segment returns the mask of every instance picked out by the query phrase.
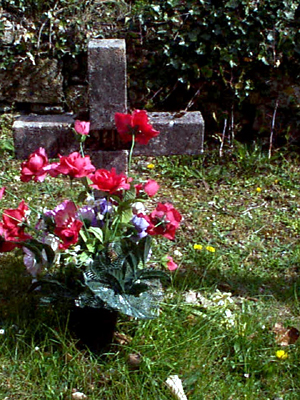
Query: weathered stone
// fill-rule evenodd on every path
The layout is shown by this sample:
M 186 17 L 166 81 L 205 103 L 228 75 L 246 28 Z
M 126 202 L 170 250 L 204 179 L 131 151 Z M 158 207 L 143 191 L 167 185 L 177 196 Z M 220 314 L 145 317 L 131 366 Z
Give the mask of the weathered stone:
M 68 87 L 66 91 L 66 102 L 69 109 L 71 111 L 76 114 L 88 113 L 89 104 L 88 103 L 88 87 L 83 85 L 75 85 Z
M 30 104 L 30 112 L 34 114 L 63 114 L 64 112 L 63 108 L 61 106 L 55 105 L 51 105 L 49 106 L 45 104 L 32 103 L 34 104 Z
M 112 151 L 106 151 L 98 150 L 100 151 L 95 151 L 88 153 L 94 166 L 98 169 L 106 169 L 110 170 L 112 167 L 116 168 L 117 173 L 122 173 L 120 172 L 126 173 L 128 169 L 128 150 Z
M 13 134 L 15 146 L 15 156 L 19 159 L 25 159 L 40 147 L 45 148 L 49 158 L 57 157 L 58 154 L 65 155 L 79 150 L 79 143 L 76 142 L 74 132 L 72 128 L 74 124 L 74 119 L 68 115 L 49 115 L 45 116 L 29 115 L 30 116 L 21 117 L 14 122 L 13 127 Z
M 89 100 L 90 114 L 91 130 L 111 129 L 115 126 L 114 119 L 114 113 L 119 112 L 125 113 L 127 110 L 127 96 L 126 73 L 126 64 L 125 41 L 118 39 L 103 39 L 99 40 L 91 40 L 88 45 L 88 59 L 89 81 Z
M 147 145 L 140 145 L 137 143 L 134 150 L 134 155 L 146 155 L 150 156 L 173 155 L 187 154 L 188 155 L 195 155 L 202 154 L 203 150 L 204 134 L 204 122 L 201 113 L 196 111 L 197 112 L 168 113 L 170 112 L 154 113 L 148 113 L 150 123 L 152 124 L 155 129 L 160 131 L 160 134 L 156 137 L 151 139 Z
M 10 70 L 0 72 L 0 101 L 7 101 L 25 103 L 57 104 L 63 101 L 64 97 L 63 88 L 63 77 L 57 60 L 44 59 L 46 60 L 40 60 L 38 64 L 34 66 L 29 60 L 16 64 L 14 69 L 13 78 Z

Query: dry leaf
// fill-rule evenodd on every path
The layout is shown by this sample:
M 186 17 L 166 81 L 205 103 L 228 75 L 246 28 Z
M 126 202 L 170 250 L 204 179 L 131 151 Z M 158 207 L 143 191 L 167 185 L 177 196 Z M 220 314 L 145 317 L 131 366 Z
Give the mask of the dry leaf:
M 142 359 L 141 355 L 136 353 L 132 353 L 128 355 L 128 362 L 129 366 L 133 369 L 138 369 L 141 363 Z
M 272 330 L 275 334 L 275 339 L 276 343 L 282 346 L 287 346 L 296 342 L 300 334 L 298 330 L 299 329 L 297 329 L 293 327 L 289 327 L 285 328 L 281 323 L 276 323 L 273 328 Z
M 132 339 L 133 338 L 128 335 L 127 335 L 117 332 L 114 333 L 114 338 L 115 342 L 121 345 L 125 345 L 129 344 L 132 340 Z
M 179 375 L 172 375 L 168 377 L 165 383 L 167 386 L 178 400 L 188 400 L 184 392 L 181 379 L 177 376 Z
M 82 400 L 87 399 L 87 397 L 84 393 L 80 392 L 76 392 L 78 391 L 72 393 L 72 399 L 77 400 Z

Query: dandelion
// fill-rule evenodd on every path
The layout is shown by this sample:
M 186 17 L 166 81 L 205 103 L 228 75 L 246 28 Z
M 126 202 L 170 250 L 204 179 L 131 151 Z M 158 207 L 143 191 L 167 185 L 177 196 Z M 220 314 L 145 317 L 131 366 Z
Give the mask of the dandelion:
M 278 184 L 279 180 L 277 178 L 274 182 L 274 184 Z
M 210 246 L 206 246 L 206 250 L 212 253 L 214 253 L 216 251 L 214 247 Z
M 193 248 L 196 250 L 200 250 L 204 247 L 202 245 L 198 244 L 194 244 Z
M 5 330 L 4 329 L 0 329 L 0 335 L 4 335 L 5 334 Z
M 257 187 L 256 190 L 259 194 L 262 190 L 260 187 Z
M 155 167 L 156 166 L 152 163 L 151 163 L 147 165 L 147 168 L 150 169 L 154 169 Z
M 284 360 L 288 358 L 288 353 L 283 350 L 280 350 L 276 351 L 276 357 L 279 359 Z

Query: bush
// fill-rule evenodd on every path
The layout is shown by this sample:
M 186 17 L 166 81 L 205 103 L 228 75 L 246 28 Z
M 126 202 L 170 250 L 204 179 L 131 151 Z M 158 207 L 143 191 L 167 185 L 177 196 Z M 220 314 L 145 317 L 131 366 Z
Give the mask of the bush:
M 140 57 L 136 57 L 130 68 L 133 88 L 137 87 L 141 92 L 141 103 L 147 98 L 149 107 L 168 109 L 200 109 L 205 116 L 206 124 L 218 132 L 222 132 L 224 117 L 231 121 L 231 111 L 236 119 L 235 129 L 245 133 L 248 127 L 262 133 L 266 130 L 270 132 L 271 120 L 277 101 L 278 105 L 277 116 L 283 126 L 277 126 L 277 134 L 281 130 L 291 136 L 295 135 L 298 129 L 299 88 L 297 84 L 300 72 L 299 22 L 297 20 L 300 9 L 296 1 L 284 0 L 268 0 L 261 2 L 250 0 L 217 2 L 212 0 L 190 1 L 171 0 L 163 1 L 157 0 L 143 3 L 143 10 L 132 18 L 132 31 L 128 30 L 129 37 L 135 32 L 134 50 L 139 49 Z

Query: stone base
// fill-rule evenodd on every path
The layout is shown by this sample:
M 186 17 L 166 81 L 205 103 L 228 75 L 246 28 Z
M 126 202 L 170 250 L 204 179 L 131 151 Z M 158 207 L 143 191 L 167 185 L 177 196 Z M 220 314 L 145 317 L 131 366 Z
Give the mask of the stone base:
M 137 156 L 140 155 L 152 156 L 181 155 L 198 155 L 203 153 L 204 131 L 204 121 L 200 112 L 196 111 L 197 112 L 184 112 L 180 113 L 160 112 L 156 112 L 148 113 L 150 123 L 151 123 L 156 130 L 160 131 L 160 135 L 150 140 L 149 145 L 142 145 L 136 144 L 133 154 Z
M 79 151 L 79 144 L 75 139 L 75 135 L 73 130 L 74 120 L 70 115 L 45 115 L 43 116 L 33 115 L 19 117 L 13 124 L 13 133 L 15 148 L 15 155 L 17 159 L 27 159 L 30 154 L 34 152 L 40 147 L 44 147 L 49 158 L 54 158 L 58 156 L 58 154 L 67 155 L 75 151 Z
M 100 150 L 89 153 L 93 165 L 98 169 L 106 169 L 110 170 L 112 167 L 116 168 L 117 173 L 123 173 L 127 174 L 128 170 L 128 157 L 129 153 L 127 150 L 113 151 L 102 151 Z

